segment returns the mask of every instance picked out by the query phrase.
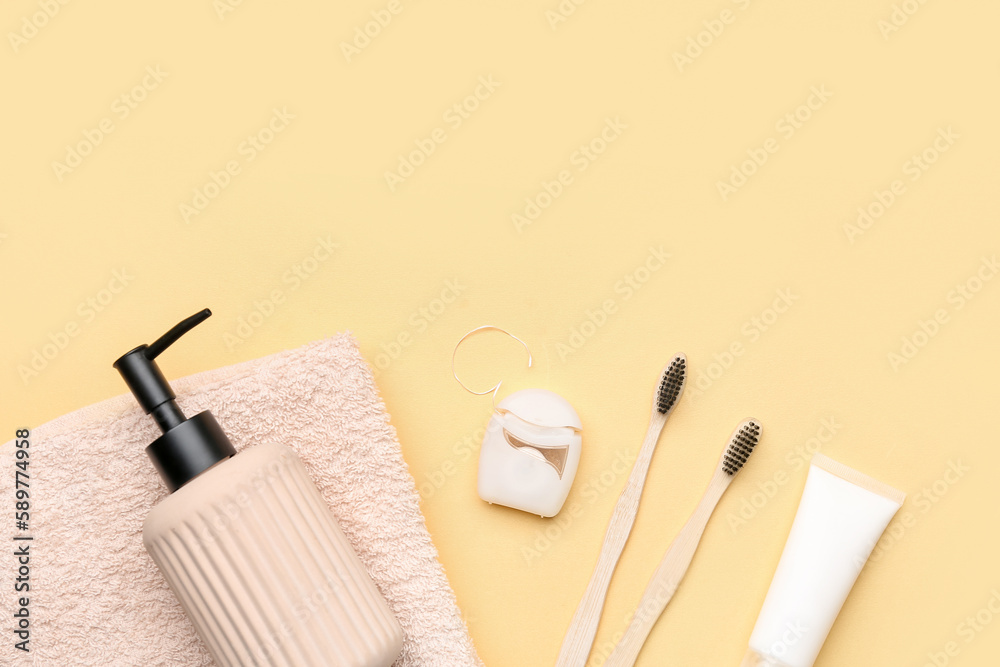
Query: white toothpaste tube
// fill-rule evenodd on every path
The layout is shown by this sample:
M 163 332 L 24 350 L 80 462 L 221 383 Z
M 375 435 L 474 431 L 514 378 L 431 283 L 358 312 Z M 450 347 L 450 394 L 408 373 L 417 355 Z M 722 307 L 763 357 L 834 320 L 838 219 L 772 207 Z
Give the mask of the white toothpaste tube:
M 741 667 L 812 667 L 847 597 L 879 538 L 906 498 L 903 493 L 821 454 L 816 454 L 811 463 L 805 487 L 791 531 L 750 640 L 749 648 Z

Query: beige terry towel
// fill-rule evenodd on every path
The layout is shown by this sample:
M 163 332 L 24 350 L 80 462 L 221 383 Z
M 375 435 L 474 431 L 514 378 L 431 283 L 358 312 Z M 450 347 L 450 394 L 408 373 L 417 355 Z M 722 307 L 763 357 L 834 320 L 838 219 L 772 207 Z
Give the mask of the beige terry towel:
M 32 495 L 31 654 L 14 651 L 8 615 L 0 655 L 1 664 L 70 665 L 210 665 L 212 659 L 140 542 L 142 522 L 150 508 L 165 496 L 166 490 L 143 450 L 160 432 L 128 394 L 87 407 L 32 430 L 31 457 Z M 371 373 L 351 335 L 343 334 L 293 350 L 171 382 L 186 416 L 211 409 L 238 450 L 270 440 L 284 443 L 297 450 L 343 529 L 404 628 L 405 647 L 396 667 L 481 666 L 420 513 L 417 493 Z M 12 507 L 13 446 L 7 442 L 0 457 L 0 496 L 5 507 Z M 14 588 L 8 580 L 0 588 L 0 609 L 14 610 Z

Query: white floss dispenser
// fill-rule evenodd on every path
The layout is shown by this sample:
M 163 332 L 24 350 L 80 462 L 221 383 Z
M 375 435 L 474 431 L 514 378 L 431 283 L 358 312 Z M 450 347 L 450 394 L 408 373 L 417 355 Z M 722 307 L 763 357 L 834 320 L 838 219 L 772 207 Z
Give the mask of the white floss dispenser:
M 478 494 L 485 501 L 510 507 L 545 517 L 555 516 L 561 509 L 568 495 L 579 465 L 582 441 L 581 436 L 582 425 L 576 412 L 566 400 L 554 392 L 542 389 L 525 389 L 512 394 L 501 401 L 491 416 L 480 452 L 478 480 Z
M 533 388 L 517 391 L 495 404 L 480 451 L 478 478 L 478 495 L 486 501 L 549 518 L 558 514 L 567 498 L 578 469 L 582 446 L 582 424 L 574 408 L 561 396 L 549 390 Z M 453 352 L 452 367 L 455 378 L 468 392 L 478 395 L 492 393 L 495 399 L 501 383 L 486 391 L 476 393 L 465 386 L 454 372 L 455 353 L 462 341 L 473 333 L 489 329 L 501 331 L 519 342 L 528 350 L 525 343 L 505 330 L 492 326 L 482 326 L 469 332 L 458 342 Z M 529 349 L 529 368 L 532 362 Z

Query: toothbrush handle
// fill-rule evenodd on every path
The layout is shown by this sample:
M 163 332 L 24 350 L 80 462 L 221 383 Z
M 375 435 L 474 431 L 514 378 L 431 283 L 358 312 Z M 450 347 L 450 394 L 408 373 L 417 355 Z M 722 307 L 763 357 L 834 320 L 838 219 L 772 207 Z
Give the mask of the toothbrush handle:
M 654 449 L 665 419 L 654 417 L 650 422 L 647 433 L 625 487 L 616 504 L 606 532 L 597 564 L 565 637 L 555 667 L 584 667 L 593 644 L 611 578 L 634 523 L 641 495 Z
M 674 595 L 689 567 L 711 516 L 731 480 L 724 472 L 718 469 L 695 511 L 671 544 L 648 584 L 632 619 L 623 637 L 616 646 L 606 662 L 604 667 L 633 667 L 644 644 L 656 622 Z

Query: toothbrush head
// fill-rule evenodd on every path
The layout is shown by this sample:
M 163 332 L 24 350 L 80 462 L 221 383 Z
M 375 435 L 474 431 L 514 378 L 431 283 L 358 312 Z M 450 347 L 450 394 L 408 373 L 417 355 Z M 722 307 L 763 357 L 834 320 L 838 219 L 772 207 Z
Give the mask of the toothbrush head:
M 675 406 L 683 390 L 686 377 L 686 356 L 679 352 L 666 367 L 661 376 L 661 381 L 658 387 L 655 400 L 655 407 L 658 412 L 665 415 Z
M 760 423 L 754 419 L 747 419 L 733 433 L 730 439 L 729 444 L 723 456 L 722 464 L 723 470 L 728 476 L 733 476 L 740 471 L 759 442 L 761 431 Z

